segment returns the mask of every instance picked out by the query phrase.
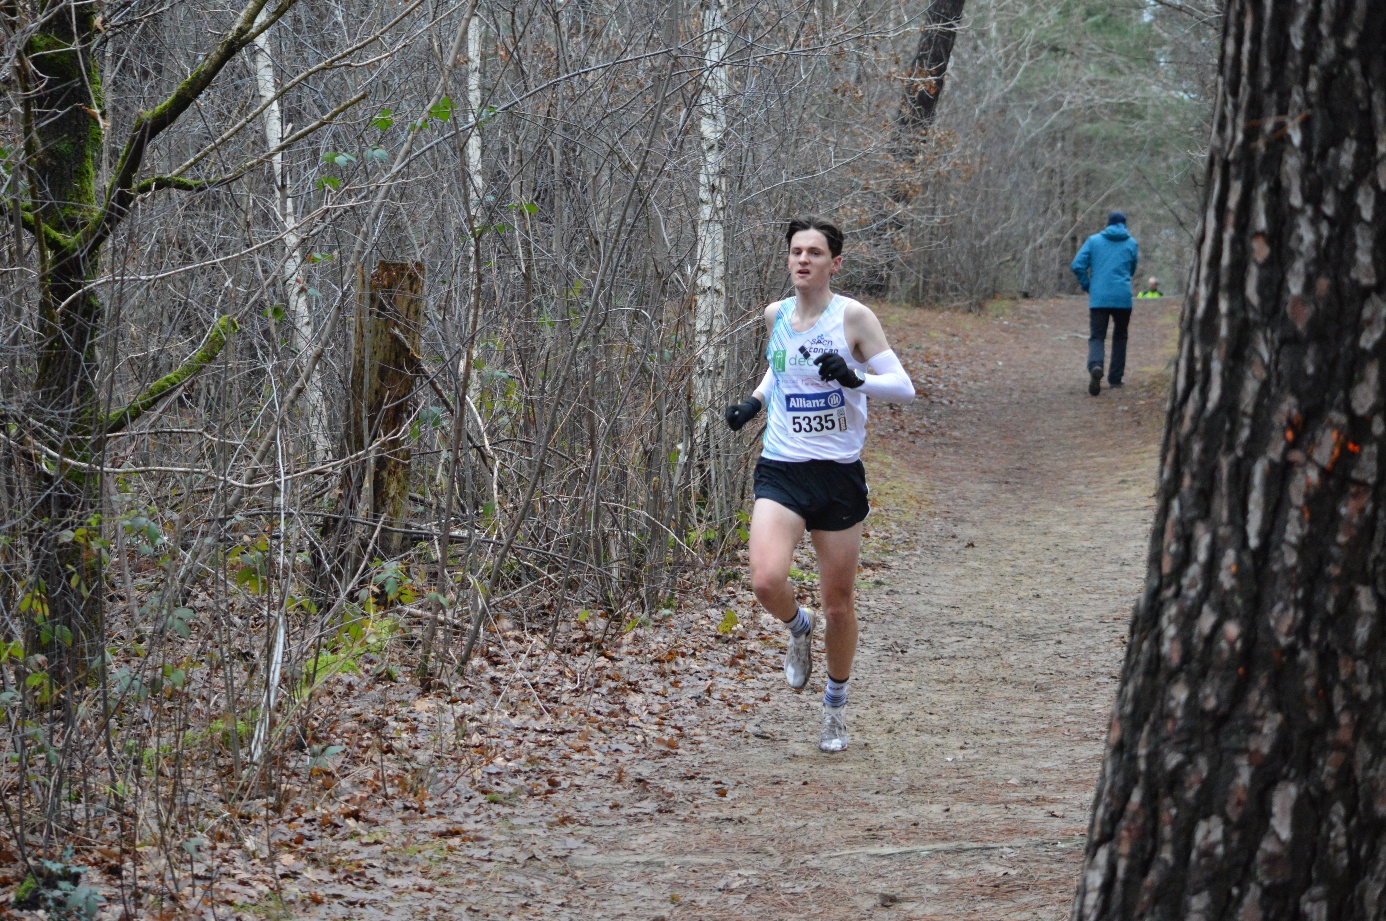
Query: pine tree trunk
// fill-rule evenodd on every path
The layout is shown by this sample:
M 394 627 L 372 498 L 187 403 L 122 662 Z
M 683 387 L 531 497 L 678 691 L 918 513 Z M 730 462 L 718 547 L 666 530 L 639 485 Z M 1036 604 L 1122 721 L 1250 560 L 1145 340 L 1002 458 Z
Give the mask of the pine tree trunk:
M 904 76 L 904 86 L 890 151 L 897 162 L 895 173 L 885 185 L 887 202 L 883 202 L 886 210 L 873 221 L 866 234 L 885 253 L 908 251 L 914 243 L 907 228 L 909 207 L 925 189 L 929 172 L 924 159 L 966 0 L 931 0 L 926 11 L 915 56 Z M 888 256 L 864 273 L 860 265 L 854 270 L 856 289 L 864 293 L 884 294 L 892 286 L 893 260 Z
M 922 143 L 935 116 L 938 102 L 944 87 L 948 67 L 961 19 L 965 0 L 933 0 L 930 5 L 912 66 L 907 76 L 900 120 L 906 145 L 917 146 Z
M 1073 916 L 1078 921 L 1105 919 L 1376 919 L 1386 904 L 1386 521 L 1382 514 L 1385 425 L 1381 375 L 1386 349 L 1386 211 L 1386 5 L 1366 0 L 1311 5 L 1280 0 L 1242 0 L 1228 5 L 1199 257 L 1186 304 L 1164 445 L 1146 589 L 1136 607 Z

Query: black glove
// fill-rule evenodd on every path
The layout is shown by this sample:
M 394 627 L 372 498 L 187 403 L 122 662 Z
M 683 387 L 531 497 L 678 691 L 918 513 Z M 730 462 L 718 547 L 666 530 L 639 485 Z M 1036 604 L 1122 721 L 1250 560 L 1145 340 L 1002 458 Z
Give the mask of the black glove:
M 760 400 L 753 396 L 743 402 L 727 407 L 725 415 L 727 424 L 732 431 L 738 431 L 746 424 L 762 409 L 763 405 Z
M 854 370 L 848 367 L 846 360 L 838 352 L 823 352 L 814 360 L 814 364 L 819 366 L 821 379 L 825 381 L 836 381 L 849 388 L 856 388 L 861 386 L 863 381 Z

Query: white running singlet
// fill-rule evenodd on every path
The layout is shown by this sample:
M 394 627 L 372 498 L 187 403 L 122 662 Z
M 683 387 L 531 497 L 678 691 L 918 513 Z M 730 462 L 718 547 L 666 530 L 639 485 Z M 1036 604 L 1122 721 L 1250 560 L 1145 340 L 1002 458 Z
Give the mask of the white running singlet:
M 847 305 L 855 301 L 837 294 L 811 329 L 800 334 L 790 325 L 796 302 L 794 296 L 780 302 L 766 352 L 774 380 L 766 397 L 768 417 L 761 458 L 785 462 L 825 460 L 849 463 L 859 459 L 865 439 L 867 397 L 854 388 L 845 388 L 835 381 L 823 381 L 813 360 L 823 353 L 836 350 L 853 370 L 864 371 L 865 366 L 854 359 L 844 333 L 844 318 Z

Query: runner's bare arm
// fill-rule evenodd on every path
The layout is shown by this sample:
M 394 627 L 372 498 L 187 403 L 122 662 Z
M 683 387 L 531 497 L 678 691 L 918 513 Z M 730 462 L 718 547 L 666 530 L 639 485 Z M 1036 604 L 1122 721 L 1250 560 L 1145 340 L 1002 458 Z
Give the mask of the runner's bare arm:
M 916 395 L 913 384 L 895 352 L 890 348 L 879 320 L 869 308 L 859 304 L 851 304 L 844 315 L 844 331 L 856 359 L 867 366 L 868 373 L 863 376 L 861 391 L 869 397 L 897 403 L 909 403 Z
M 755 390 L 752 395 L 763 403 L 766 395 L 773 380 L 773 370 L 768 368 L 762 380 Z M 768 305 L 765 309 L 764 316 L 766 325 L 767 335 L 772 335 L 779 307 L 778 303 Z
M 873 357 L 890 348 L 879 320 L 869 308 L 859 303 L 850 303 L 844 313 L 844 333 L 851 347 L 853 355 L 860 363 L 867 363 Z

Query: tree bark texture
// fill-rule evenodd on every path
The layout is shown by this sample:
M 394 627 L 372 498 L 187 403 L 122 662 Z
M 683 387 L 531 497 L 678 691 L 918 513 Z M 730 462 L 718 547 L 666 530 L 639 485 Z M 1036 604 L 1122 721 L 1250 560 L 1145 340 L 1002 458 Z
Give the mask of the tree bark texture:
M 932 0 L 927 9 L 914 59 L 903 77 L 904 87 L 892 142 L 892 154 L 901 164 L 900 172 L 887 184 L 888 211 L 872 222 L 886 251 L 897 250 L 910 245 L 904 235 L 904 210 L 924 190 L 929 172 L 924 156 L 962 17 L 964 0 Z M 870 277 L 859 272 L 858 289 L 866 293 L 885 294 L 891 282 L 889 265 L 883 265 Z
M 727 295 L 727 251 L 726 242 L 728 173 L 726 161 L 728 140 L 727 106 L 733 92 L 727 62 L 729 48 L 725 0 L 705 0 L 702 12 L 702 28 L 705 38 L 706 81 L 699 100 L 699 131 L 702 155 L 699 167 L 696 261 L 693 273 L 694 287 L 693 295 L 695 368 L 692 378 L 694 406 L 698 414 L 694 440 L 700 468 L 709 476 L 715 476 L 713 433 L 721 418 L 715 403 L 722 394 L 722 372 L 726 357 Z M 709 482 L 710 501 L 719 506 L 723 503 L 721 491 Z
M 345 535 L 359 531 L 351 519 L 364 520 L 373 533 L 375 523 L 386 526 L 375 544 L 369 536 L 358 548 L 343 548 L 349 569 L 354 569 L 362 554 L 367 557 L 377 551 L 389 557 L 398 554 L 402 541 L 396 528 L 406 520 L 410 473 L 409 424 L 417 375 L 420 371 L 419 355 L 424 305 L 424 264 L 382 262 L 377 265 L 357 314 L 345 438 L 345 456 L 358 458 L 344 468 L 341 512 Z
M 19 72 L 24 85 L 26 142 L 31 184 L 26 223 L 39 245 L 39 356 L 29 409 L 35 440 L 59 458 L 33 464 L 30 485 L 36 504 L 30 516 L 35 583 L 25 641 L 26 651 L 48 656 L 50 676 L 62 687 L 76 675 L 65 646 L 88 647 L 98 599 L 100 560 L 91 519 L 97 488 L 86 471 L 70 463 L 89 461 L 96 420 L 96 340 L 103 320 L 100 302 L 89 286 L 98 269 L 97 251 L 83 242 L 81 233 L 96 211 L 95 172 L 102 145 L 100 74 L 91 53 L 96 5 L 75 4 L 48 17 L 28 40 L 20 58 Z
M 313 347 L 314 325 L 306 281 L 300 220 L 281 146 L 285 132 L 278 98 L 279 88 L 267 30 L 253 39 L 249 55 L 261 102 L 265 106 L 262 119 L 270 170 L 275 191 L 275 204 L 282 226 L 284 255 L 279 270 L 288 316 L 294 328 L 294 349 L 303 354 Z M 315 373 L 308 376 L 304 395 L 307 405 L 307 433 L 314 460 L 323 460 L 330 456 L 332 441 L 328 433 L 328 418 L 322 375 Z M 262 9 L 261 20 L 266 17 Z
M 964 0 L 933 0 L 929 7 L 914 60 L 906 77 L 901 116 L 901 125 L 907 138 L 917 143 L 923 139 L 923 133 L 932 123 L 943 88 L 949 63 L 963 12 Z
M 1136 606 L 1073 914 L 1076 921 L 1107 919 L 1369 919 L 1386 913 L 1386 521 L 1382 511 L 1386 430 L 1380 377 L 1386 345 L 1386 239 L 1382 217 L 1386 199 L 1386 5 L 1368 0 L 1311 3 L 1241 0 L 1228 6 L 1197 263 L 1189 287 L 1164 442 L 1146 588 Z
M 97 342 L 106 320 L 95 286 L 102 247 L 140 194 L 146 191 L 137 180 L 150 142 L 179 118 L 250 39 L 252 24 L 268 0 L 251 0 L 234 25 L 169 98 L 137 116 L 108 185 L 98 195 L 97 182 L 104 132 L 102 73 L 93 51 L 101 5 L 87 0 L 51 0 L 40 5 L 35 23 L 10 23 L 32 29 L 17 57 L 16 73 L 22 92 L 22 123 L 28 198 L 20 207 L 20 221 L 36 240 L 38 257 L 38 355 L 25 426 L 36 448 L 28 479 L 33 498 L 27 524 L 32 576 L 24 641 L 26 656 L 45 655 L 50 679 L 60 688 L 81 675 L 96 649 L 103 563 L 96 503 L 101 488 L 90 466 L 112 425 L 129 423 L 174 386 L 141 396 L 124 409 L 103 417 L 97 397 Z M 229 319 L 216 323 L 212 351 L 199 350 L 201 364 L 180 376 L 179 384 L 213 358 L 234 325 Z M 294 0 L 281 0 L 265 23 L 280 17 Z

